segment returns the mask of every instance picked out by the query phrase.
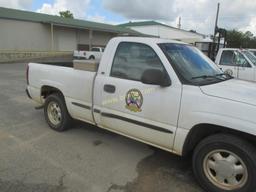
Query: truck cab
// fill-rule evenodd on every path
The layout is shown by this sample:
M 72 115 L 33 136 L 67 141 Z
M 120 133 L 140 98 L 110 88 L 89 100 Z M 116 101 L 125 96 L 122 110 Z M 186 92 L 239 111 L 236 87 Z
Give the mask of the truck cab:
M 233 76 L 238 79 L 240 79 L 250 81 L 256 81 L 256 57 L 247 50 L 242 49 L 225 48 L 221 49 L 220 49 L 217 55 L 215 62 L 223 72 Z

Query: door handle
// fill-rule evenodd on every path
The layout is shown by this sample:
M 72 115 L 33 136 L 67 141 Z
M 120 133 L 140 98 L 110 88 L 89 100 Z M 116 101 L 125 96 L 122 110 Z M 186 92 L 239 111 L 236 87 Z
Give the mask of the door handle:
M 114 85 L 106 84 L 104 86 L 104 91 L 108 93 L 115 93 L 116 87 Z

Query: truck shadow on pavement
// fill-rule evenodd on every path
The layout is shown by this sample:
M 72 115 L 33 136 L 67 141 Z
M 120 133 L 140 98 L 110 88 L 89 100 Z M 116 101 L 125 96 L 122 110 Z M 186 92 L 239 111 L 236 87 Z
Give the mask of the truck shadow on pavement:
M 126 192 L 182 192 L 188 192 L 186 191 L 195 192 L 201 192 L 203 191 L 198 185 L 195 180 L 192 169 L 191 161 L 191 157 L 181 157 L 177 156 L 165 151 L 148 145 L 148 147 L 154 152 L 148 156 L 143 159 L 138 163 L 136 168 L 138 176 L 132 182 L 128 182 L 124 185 L 112 184 L 106 192 L 115 192 L 119 191 Z M 74 128 L 77 129 L 86 127 L 87 131 L 95 132 L 101 134 L 107 134 L 113 137 L 124 137 L 122 136 L 94 126 L 82 123 L 83 122 L 77 122 Z M 99 140 L 95 140 L 92 145 L 96 146 L 101 145 L 103 142 Z M 131 142 L 139 142 L 131 139 Z
M 154 153 L 151 155 L 143 159 L 137 166 L 138 177 L 133 181 L 128 183 L 124 186 L 119 186 L 114 184 L 109 188 L 108 192 L 114 192 L 117 190 L 121 190 L 125 192 L 176 192 L 190 191 L 191 192 L 201 192 L 202 190 L 196 183 L 195 178 L 194 180 L 191 164 L 190 158 L 185 159 L 171 154 L 162 150 L 154 148 Z
M 0 191 L 3 192 L 66 192 L 66 187 L 62 186 L 61 184 L 59 185 L 51 185 L 44 183 L 38 184 L 34 184 L 24 183 L 21 181 L 2 181 L 0 178 Z

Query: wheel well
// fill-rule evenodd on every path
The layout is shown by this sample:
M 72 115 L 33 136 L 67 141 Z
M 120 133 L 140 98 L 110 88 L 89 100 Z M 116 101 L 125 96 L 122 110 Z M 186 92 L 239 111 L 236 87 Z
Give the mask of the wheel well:
M 234 135 L 244 139 L 248 141 L 255 146 L 256 146 L 256 137 L 250 134 L 239 131 L 229 128 L 221 126 L 210 124 L 200 124 L 195 126 L 190 130 L 190 131 L 185 141 L 183 148 L 183 155 L 189 155 L 194 152 L 193 151 L 197 144 L 205 138 L 211 135 L 222 133 Z
M 59 93 L 63 96 L 62 92 L 58 89 L 54 87 L 48 86 L 42 86 L 41 91 L 41 97 L 43 97 L 45 99 L 50 95 L 54 93 Z

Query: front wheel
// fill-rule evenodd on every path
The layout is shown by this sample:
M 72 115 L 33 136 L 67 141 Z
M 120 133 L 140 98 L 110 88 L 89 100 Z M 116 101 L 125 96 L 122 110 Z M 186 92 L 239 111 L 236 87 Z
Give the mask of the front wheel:
M 56 93 L 56 94 L 49 95 L 46 99 L 44 107 L 44 113 L 46 121 L 51 128 L 56 131 L 60 132 L 65 130 L 68 129 L 72 121 L 72 119 L 67 110 L 65 102 L 63 96 L 60 94 Z
M 95 57 L 93 55 L 89 57 L 89 60 L 95 60 Z
M 255 180 L 256 176 L 256 151 L 254 147 L 250 144 L 243 140 L 235 136 L 220 134 L 216 135 L 210 136 L 205 139 L 199 143 L 194 152 L 193 157 L 193 169 L 196 177 L 201 186 L 207 191 L 212 192 L 253 192 L 256 188 L 256 184 Z

